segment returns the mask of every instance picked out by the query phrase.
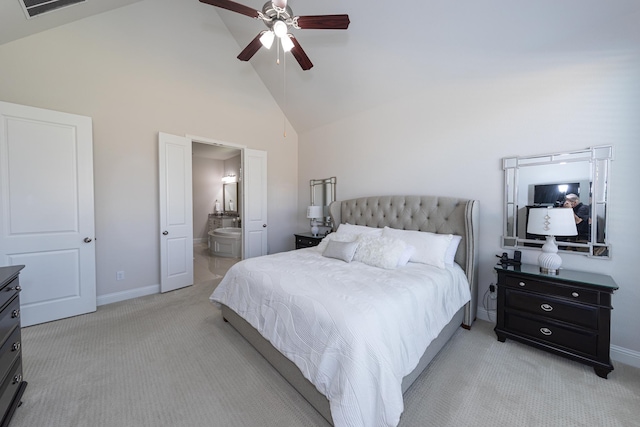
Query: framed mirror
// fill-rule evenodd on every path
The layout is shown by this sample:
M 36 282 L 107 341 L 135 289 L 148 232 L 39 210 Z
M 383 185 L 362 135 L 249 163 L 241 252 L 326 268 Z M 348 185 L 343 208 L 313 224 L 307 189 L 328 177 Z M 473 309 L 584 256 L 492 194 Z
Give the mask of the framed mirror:
M 321 221 L 316 221 L 319 226 L 331 227 L 332 225 L 329 213 L 329 205 L 336 200 L 336 177 L 330 177 L 332 178 L 320 179 L 314 179 L 310 180 L 310 201 L 311 206 L 323 206 L 323 217 Z
M 527 233 L 527 221 L 529 209 L 535 207 L 562 208 L 568 195 L 575 194 L 579 199 L 578 203 L 588 206 L 589 216 L 585 221 L 583 234 L 575 237 L 557 237 L 559 250 L 601 258 L 610 258 L 611 246 L 607 234 L 607 220 L 610 164 L 613 152 L 612 146 L 599 146 L 582 150 L 526 157 L 512 157 L 503 159 L 504 180 L 504 209 L 502 247 L 514 249 L 531 248 L 541 248 L 546 237 Z
M 223 204 L 225 213 L 235 213 L 239 212 L 239 208 L 238 203 L 239 203 L 238 190 L 238 185 L 237 181 L 232 183 L 223 183 Z

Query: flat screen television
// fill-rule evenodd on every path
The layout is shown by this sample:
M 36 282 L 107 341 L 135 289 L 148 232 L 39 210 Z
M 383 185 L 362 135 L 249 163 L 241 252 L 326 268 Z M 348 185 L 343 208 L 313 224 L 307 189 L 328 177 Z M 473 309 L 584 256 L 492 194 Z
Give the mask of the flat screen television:
M 534 186 L 534 205 L 539 206 L 560 206 L 563 202 L 566 194 L 572 194 L 580 195 L 580 187 L 579 183 L 557 183 L 553 184 L 540 184 Z

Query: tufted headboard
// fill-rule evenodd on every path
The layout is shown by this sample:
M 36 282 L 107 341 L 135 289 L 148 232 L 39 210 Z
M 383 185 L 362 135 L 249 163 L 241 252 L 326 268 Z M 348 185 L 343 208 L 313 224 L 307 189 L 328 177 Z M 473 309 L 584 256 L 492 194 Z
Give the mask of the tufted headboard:
M 476 318 L 478 286 L 478 246 L 479 202 L 475 200 L 448 197 L 428 196 L 374 196 L 333 202 L 329 208 L 335 229 L 342 223 L 381 228 L 388 227 L 397 229 L 414 230 L 443 234 L 459 234 L 462 238 L 454 260 L 465 270 L 471 289 L 471 300 L 465 309 L 464 324 L 468 328 Z

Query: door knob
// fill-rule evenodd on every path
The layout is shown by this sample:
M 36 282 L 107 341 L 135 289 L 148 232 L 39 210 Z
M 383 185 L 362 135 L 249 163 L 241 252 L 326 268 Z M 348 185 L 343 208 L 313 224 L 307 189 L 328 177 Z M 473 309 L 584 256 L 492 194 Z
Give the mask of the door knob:
M 169 234 L 168 231 L 167 232 L 166 230 L 161 233 L 166 236 L 167 235 Z
M 84 237 L 84 241 L 85 243 L 89 243 L 93 240 L 91 238 L 87 237 L 85 239 Z
M 263 228 L 266 228 L 268 226 L 265 224 L 263 224 Z

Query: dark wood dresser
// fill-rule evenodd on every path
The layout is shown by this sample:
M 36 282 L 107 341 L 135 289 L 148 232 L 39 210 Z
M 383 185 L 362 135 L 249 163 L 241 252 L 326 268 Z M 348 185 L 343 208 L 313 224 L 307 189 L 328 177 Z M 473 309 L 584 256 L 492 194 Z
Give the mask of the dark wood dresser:
M 325 236 L 323 235 L 314 236 L 310 233 L 299 233 L 295 235 L 295 249 L 307 248 L 310 247 L 317 246 L 320 242 Z
M 613 369 L 610 358 L 610 326 L 612 293 L 619 288 L 610 276 L 599 274 L 561 269 L 557 275 L 541 274 L 538 266 L 525 264 L 517 266 L 498 265 L 494 267 L 498 274 L 497 317 L 497 324 L 494 330 L 499 341 L 503 342 L 509 338 L 567 357 L 592 366 L 599 377 L 606 378 Z
M 0 427 L 7 427 L 18 405 L 28 383 L 23 380 L 22 369 L 22 356 L 20 316 L 19 281 L 19 273 L 25 266 L 18 266 L 0 267 L 0 402 Z

